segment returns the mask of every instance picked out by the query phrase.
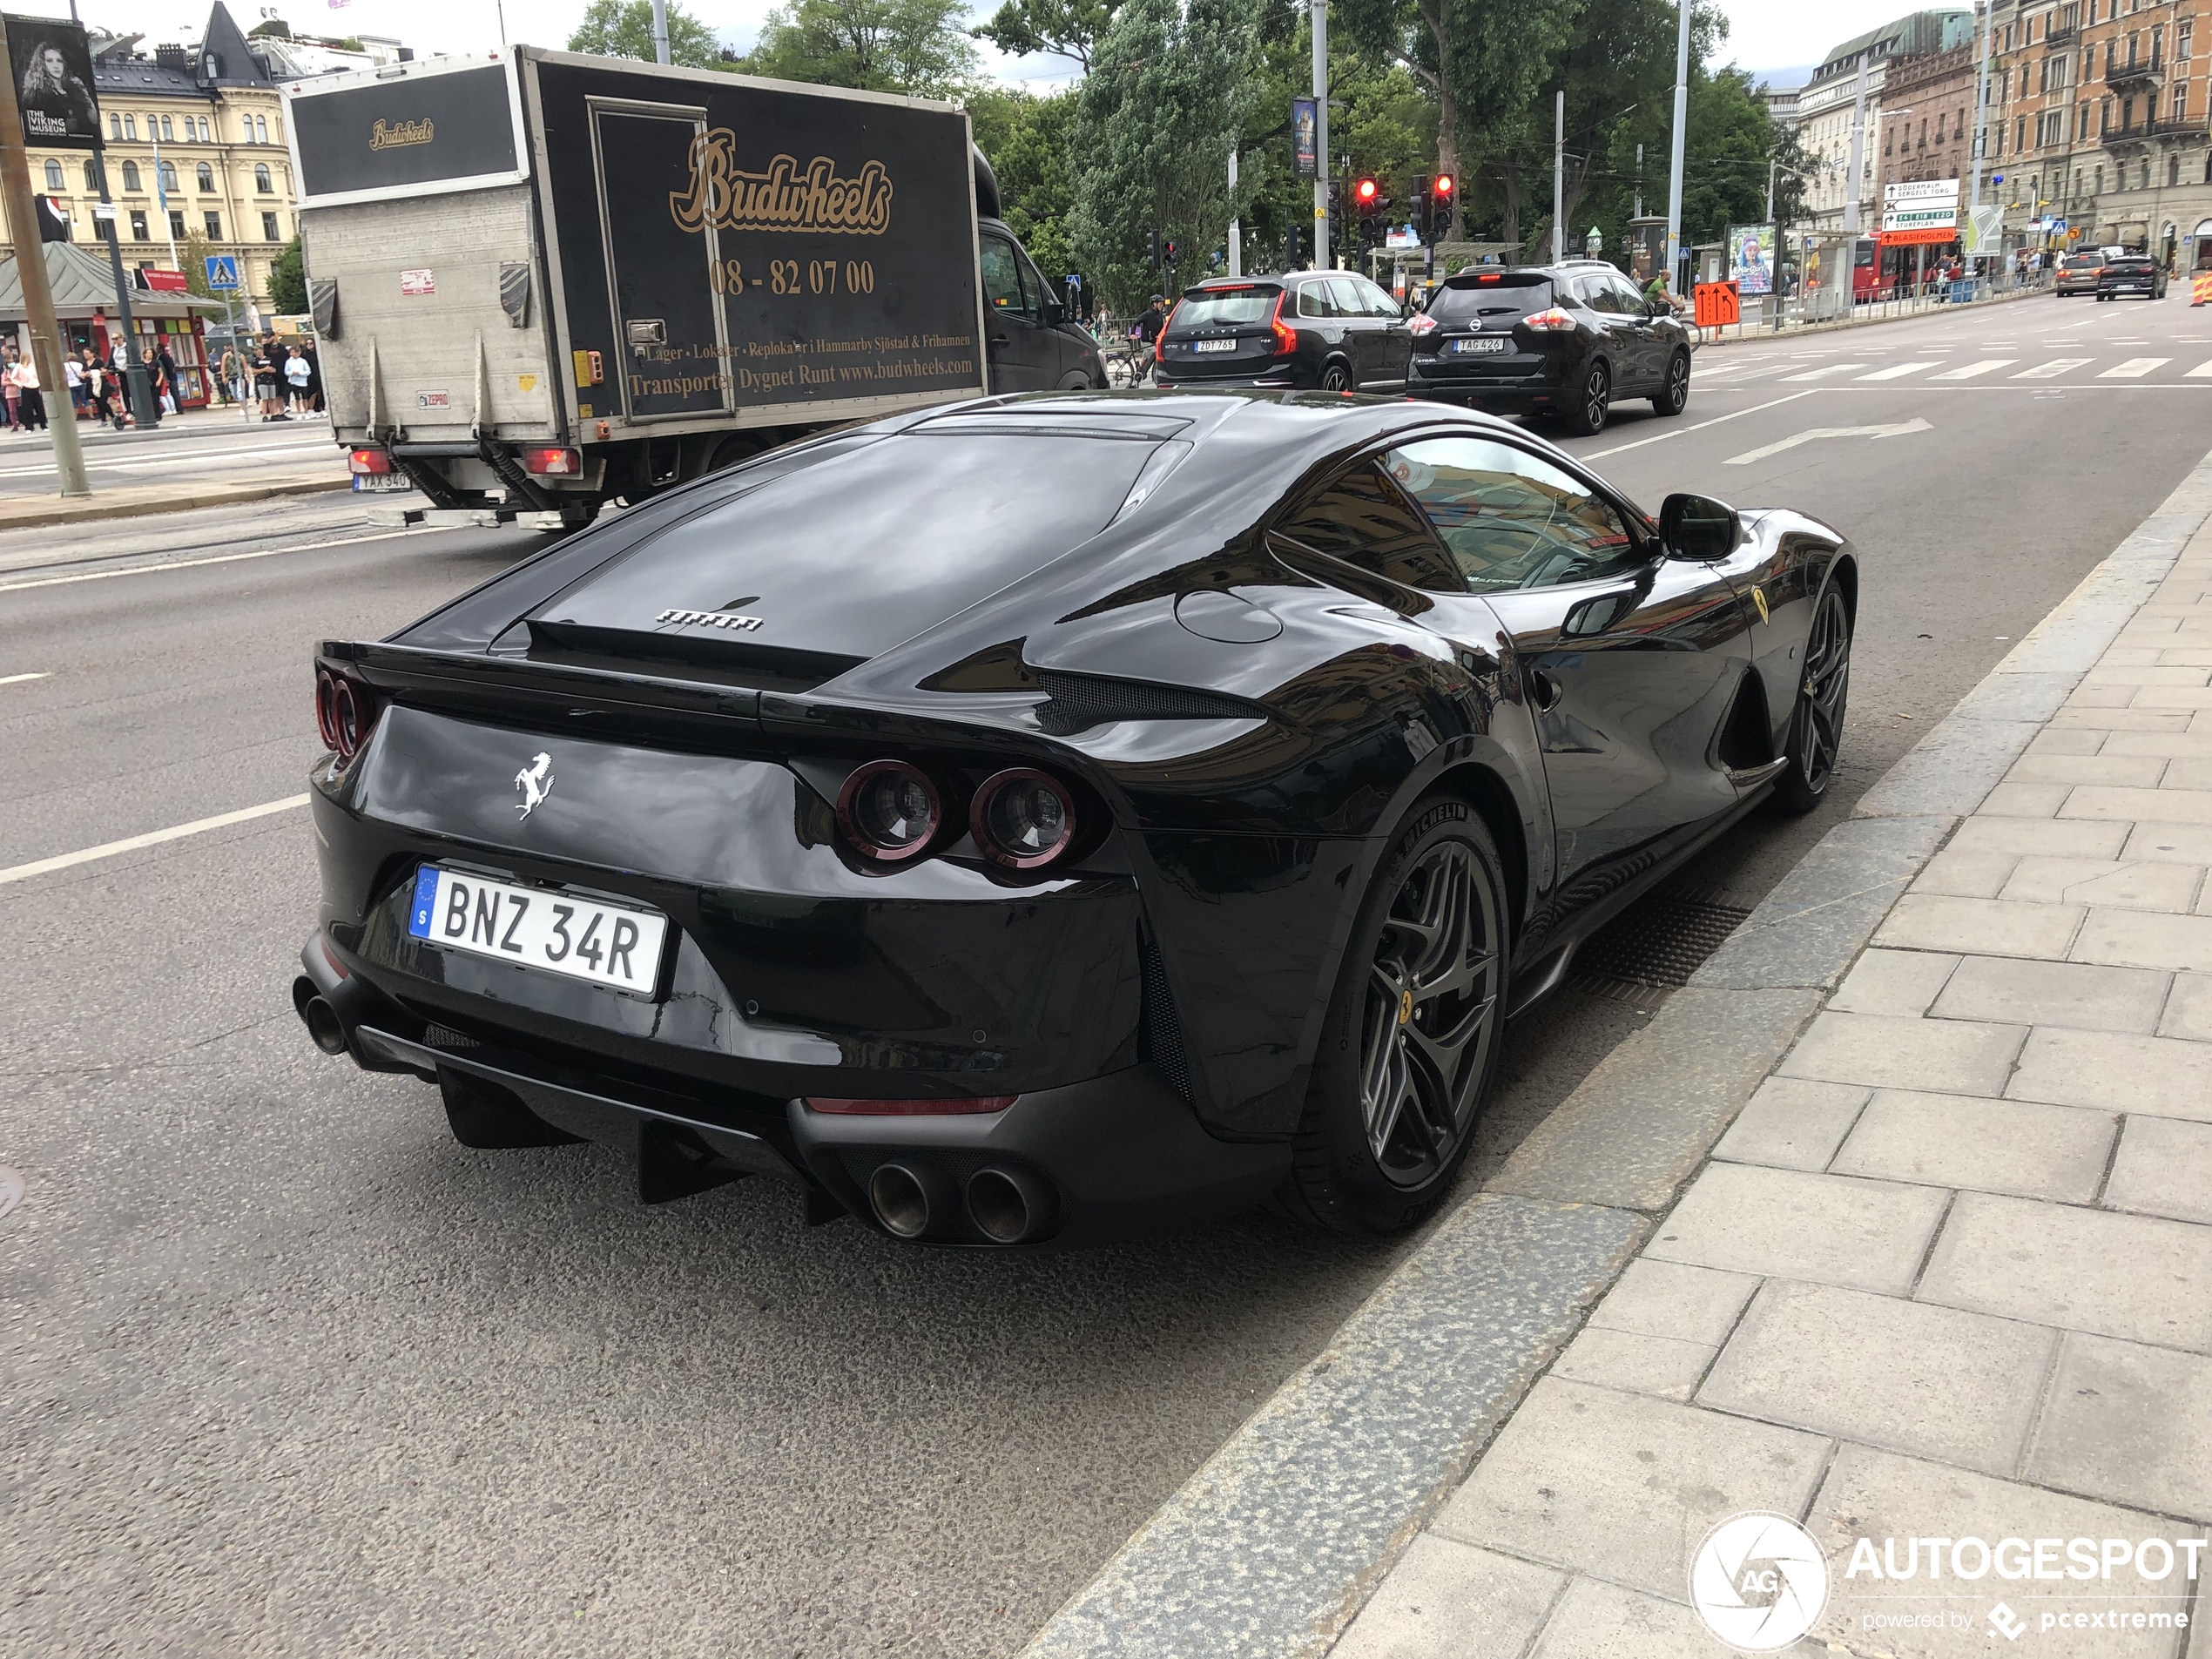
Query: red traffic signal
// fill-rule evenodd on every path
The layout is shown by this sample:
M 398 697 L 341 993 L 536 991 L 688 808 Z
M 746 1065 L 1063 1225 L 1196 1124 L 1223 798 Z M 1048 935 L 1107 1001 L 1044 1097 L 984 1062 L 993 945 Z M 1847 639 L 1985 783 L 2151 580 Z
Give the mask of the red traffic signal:
M 1379 194 L 1379 187 L 1377 180 L 1372 177 L 1363 177 L 1357 180 L 1354 186 L 1354 194 L 1357 204 L 1363 208 L 1373 205 Z
M 1431 188 L 1434 196 L 1439 199 L 1448 199 L 1454 191 L 1454 180 L 1449 173 L 1438 173 L 1433 179 Z

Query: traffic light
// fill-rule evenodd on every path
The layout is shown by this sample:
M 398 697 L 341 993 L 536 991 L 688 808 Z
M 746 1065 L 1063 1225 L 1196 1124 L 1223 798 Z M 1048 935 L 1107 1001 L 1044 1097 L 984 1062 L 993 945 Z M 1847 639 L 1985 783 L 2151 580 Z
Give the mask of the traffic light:
M 1149 233 L 1148 247 L 1148 262 L 1150 269 L 1157 273 L 1163 268 L 1161 236 L 1156 229 Z
M 1428 237 L 1431 179 L 1429 175 L 1416 173 L 1412 179 L 1410 218 L 1418 233 L 1425 242 Z
M 1442 241 L 1452 227 L 1455 210 L 1456 180 L 1450 173 L 1439 172 L 1431 181 L 1431 200 L 1428 231 L 1432 241 Z
M 1389 199 L 1383 194 L 1380 182 L 1372 176 L 1361 176 L 1354 180 L 1352 194 L 1358 218 L 1357 247 L 1361 253 L 1383 241 L 1382 220 L 1384 212 L 1389 206 Z
M 1178 263 L 1178 252 L 1177 244 L 1172 239 L 1161 243 L 1161 252 L 1165 266 L 1170 269 L 1174 268 Z

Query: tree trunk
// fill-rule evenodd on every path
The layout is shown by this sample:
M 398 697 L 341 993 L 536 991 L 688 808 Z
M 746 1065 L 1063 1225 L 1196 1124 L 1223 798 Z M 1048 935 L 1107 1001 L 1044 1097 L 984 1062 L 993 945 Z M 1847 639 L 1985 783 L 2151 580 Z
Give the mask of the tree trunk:
M 1502 199 L 1501 239 L 1510 246 L 1518 247 L 1521 244 L 1519 187 L 1516 157 L 1509 150 L 1500 164 L 1499 179 Z
M 1456 105 L 1447 82 L 1440 75 L 1437 83 L 1439 106 L 1439 120 L 1437 150 L 1437 169 L 1439 172 L 1451 175 L 1456 182 L 1460 176 L 1456 130 Z

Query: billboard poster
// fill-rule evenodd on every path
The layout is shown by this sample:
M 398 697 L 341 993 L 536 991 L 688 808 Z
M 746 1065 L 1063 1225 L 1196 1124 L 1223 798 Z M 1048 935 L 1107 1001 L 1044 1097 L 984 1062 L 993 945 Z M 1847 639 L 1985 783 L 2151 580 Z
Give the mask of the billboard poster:
M 1730 269 L 1730 277 L 1742 295 L 1763 295 L 1773 293 L 1777 241 L 1776 225 L 1772 223 L 1729 226 L 1728 238 Z
M 1291 125 L 1293 142 L 1296 177 L 1311 180 L 1318 177 L 1317 123 L 1317 102 L 1312 97 L 1293 98 Z
M 31 145 L 50 148 L 98 148 L 101 139 L 98 109 L 93 91 L 93 73 L 84 26 L 66 19 L 5 15 L 10 51 L 9 69 L 18 102 L 25 140 Z

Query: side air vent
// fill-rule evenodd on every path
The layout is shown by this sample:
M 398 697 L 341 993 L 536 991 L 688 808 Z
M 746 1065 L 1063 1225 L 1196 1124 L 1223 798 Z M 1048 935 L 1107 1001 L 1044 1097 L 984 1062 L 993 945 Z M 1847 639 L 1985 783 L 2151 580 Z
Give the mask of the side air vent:
M 1192 1097 L 1190 1075 L 1178 1017 L 1169 986 L 1161 954 L 1155 942 L 1148 936 L 1140 942 L 1140 960 L 1143 996 L 1139 1042 L 1140 1059 L 1157 1064 L 1187 1104 Z
M 1049 699 L 1037 708 L 1038 718 L 1045 732 L 1055 736 L 1069 736 L 1101 724 L 1128 719 L 1246 719 L 1268 718 L 1264 707 L 1220 694 L 1049 671 L 1037 676 Z

